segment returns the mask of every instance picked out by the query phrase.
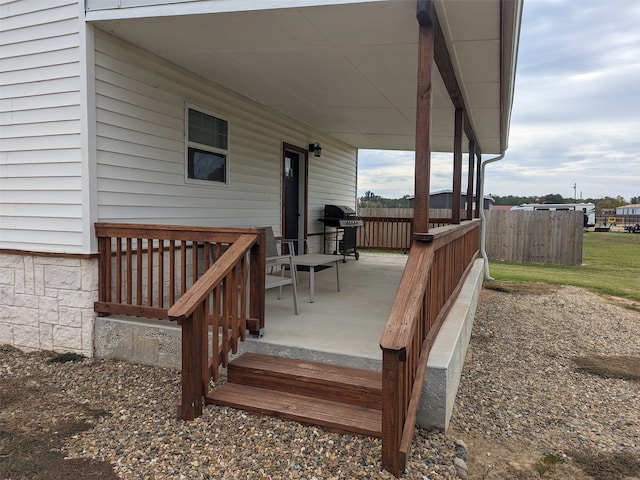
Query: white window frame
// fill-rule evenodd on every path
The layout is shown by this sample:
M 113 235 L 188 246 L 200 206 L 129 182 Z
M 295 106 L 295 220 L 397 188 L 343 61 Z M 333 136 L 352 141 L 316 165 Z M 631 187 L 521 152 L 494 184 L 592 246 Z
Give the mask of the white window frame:
M 196 105 L 186 103 L 184 112 L 185 118 L 185 150 L 184 173 L 185 183 L 211 187 L 227 187 L 230 183 L 230 123 L 227 118 L 217 113 Z M 223 149 L 200 143 L 189 140 L 189 110 L 193 110 L 226 122 L 227 130 L 227 148 Z M 191 148 L 219 155 L 224 155 L 225 159 L 225 181 L 208 180 L 193 178 L 189 178 L 189 149 Z

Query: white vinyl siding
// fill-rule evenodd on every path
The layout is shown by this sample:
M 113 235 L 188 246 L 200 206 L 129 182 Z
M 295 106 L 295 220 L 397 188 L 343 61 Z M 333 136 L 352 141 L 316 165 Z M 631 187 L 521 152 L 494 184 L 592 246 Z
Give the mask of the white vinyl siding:
M 42 251 L 80 252 L 83 248 L 81 118 L 80 28 L 82 24 L 78 2 L 74 0 L 58 0 L 38 1 L 22 0 L 1 4 L 0 41 L 0 181 L 0 248 Z
M 98 217 L 100 221 L 227 226 L 247 226 L 270 225 L 280 233 L 282 201 L 281 195 L 282 143 L 286 142 L 303 148 L 318 140 L 323 148 L 321 159 L 309 155 L 308 216 L 308 233 L 322 233 L 322 224 L 316 220 L 321 217 L 325 203 L 354 206 L 356 194 L 356 150 L 273 112 L 245 98 L 183 70 L 96 29 L 96 80 L 98 175 Z M 224 188 L 214 185 L 190 184 L 185 179 L 185 105 L 199 106 L 229 121 L 229 185 Z

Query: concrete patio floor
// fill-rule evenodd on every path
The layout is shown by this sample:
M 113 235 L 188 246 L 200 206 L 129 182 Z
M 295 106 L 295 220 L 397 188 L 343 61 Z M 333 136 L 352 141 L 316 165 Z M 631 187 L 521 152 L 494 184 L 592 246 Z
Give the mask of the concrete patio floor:
M 347 263 L 339 263 L 340 291 L 336 291 L 336 275 L 333 267 L 315 273 L 315 303 L 309 303 L 309 272 L 299 272 L 298 297 L 299 315 L 294 315 L 291 286 L 284 287 L 281 299 L 277 299 L 278 289 L 267 290 L 266 303 L 266 314 L 264 336 L 258 339 L 250 339 L 242 345 L 241 351 L 251 351 L 297 358 L 303 358 L 370 369 L 380 369 L 382 354 L 379 341 L 408 256 L 398 253 L 361 253 L 358 262 L 352 257 L 347 257 Z

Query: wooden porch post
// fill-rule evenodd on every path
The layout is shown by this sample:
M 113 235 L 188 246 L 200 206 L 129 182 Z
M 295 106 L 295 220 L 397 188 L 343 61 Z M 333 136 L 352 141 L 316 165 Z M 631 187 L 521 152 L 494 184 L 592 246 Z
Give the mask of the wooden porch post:
M 207 340 L 208 325 L 206 318 L 207 313 L 204 309 L 204 303 L 193 312 L 191 317 L 182 322 L 182 399 L 179 408 L 179 417 L 184 420 L 193 420 L 202 414 L 204 390 L 203 379 L 205 366 L 207 362 L 207 357 L 203 351 L 203 338 Z
M 98 286 L 99 302 L 111 302 L 111 237 L 98 237 L 99 263 L 99 271 Z M 122 280 L 118 279 L 119 283 Z M 100 315 L 104 316 L 105 314 Z
M 266 260 L 266 234 L 264 230 L 259 234 L 259 241 L 251 247 L 250 257 L 251 255 L 250 272 L 250 295 L 251 301 L 249 306 L 249 310 L 250 321 L 247 322 L 247 328 L 252 335 L 261 336 L 263 333 L 265 325 L 265 282 Z
M 461 220 L 461 191 L 462 169 L 462 140 L 463 128 L 464 108 L 455 108 L 455 115 L 454 137 L 453 174 L 453 188 L 452 211 L 452 224 L 460 224 Z
M 434 30 L 430 15 L 431 0 L 424 0 L 417 3 L 417 17 L 419 24 L 417 96 L 416 107 L 415 174 L 414 221 L 413 228 L 414 233 L 428 233 L 429 225 L 430 176 L 431 130 L 432 85 L 431 80 L 434 61 Z
M 473 191 L 475 156 L 475 142 L 470 139 L 468 149 L 469 153 L 468 160 L 467 193 L 466 194 L 467 203 L 466 214 L 466 220 L 471 220 L 473 217 Z
M 480 196 L 481 167 L 481 152 L 474 152 L 477 158 L 476 183 L 476 199 L 475 218 L 480 218 L 480 208 L 483 208 L 483 200 Z

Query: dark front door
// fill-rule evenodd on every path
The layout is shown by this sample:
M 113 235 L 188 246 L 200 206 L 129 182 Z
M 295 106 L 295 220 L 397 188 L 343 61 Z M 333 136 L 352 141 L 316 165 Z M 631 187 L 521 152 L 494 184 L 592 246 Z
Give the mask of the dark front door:
M 307 212 L 308 152 L 304 149 L 288 143 L 283 143 L 283 157 L 282 172 L 283 176 L 282 193 L 282 234 L 284 238 L 301 240 L 294 244 L 297 253 L 299 249 L 304 249 L 304 240 L 307 236 Z
M 299 239 L 299 222 L 301 214 L 300 206 L 300 154 L 292 151 L 285 151 L 284 166 L 284 237 L 288 239 Z

